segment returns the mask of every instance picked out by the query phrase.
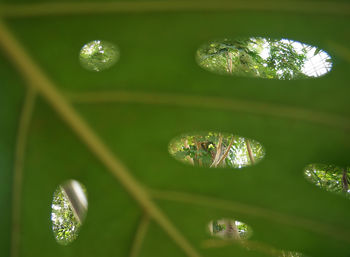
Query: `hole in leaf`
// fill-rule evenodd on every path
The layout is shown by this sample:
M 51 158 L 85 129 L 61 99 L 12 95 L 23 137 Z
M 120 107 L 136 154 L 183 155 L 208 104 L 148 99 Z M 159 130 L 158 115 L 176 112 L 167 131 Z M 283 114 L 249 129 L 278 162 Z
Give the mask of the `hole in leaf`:
M 332 65 L 331 57 L 324 51 L 319 48 L 299 42 L 287 39 L 274 39 L 258 37 L 253 37 L 249 38 L 244 38 L 233 40 L 228 39 L 213 41 L 200 47 L 197 52 L 196 57 L 198 64 L 203 68 L 209 71 L 219 74 L 226 74 L 239 76 L 286 80 L 311 78 L 319 77 L 331 71 Z
M 209 233 L 213 236 L 219 237 L 223 239 L 233 239 L 237 240 L 243 239 L 247 239 L 251 236 L 253 232 L 251 228 L 246 224 L 240 221 L 239 221 L 231 219 L 222 218 L 224 219 L 210 221 L 208 225 Z
M 97 72 L 108 69 L 115 64 L 118 60 L 120 55 L 119 50 L 117 46 L 107 41 L 96 40 L 88 43 L 83 46 L 80 52 L 80 57 L 79 55 L 81 65 L 88 70 Z
M 77 238 L 79 230 L 84 221 L 87 212 L 88 204 L 85 187 L 80 183 L 75 180 L 70 180 L 58 186 L 58 187 L 54 193 L 51 207 L 52 207 L 51 219 L 52 223 L 52 229 L 56 240 L 59 244 L 63 245 L 67 245 L 72 242 Z
M 169 152 L 174 158 L 182 162 L 195 166 L 216 168 L 219 167 L 223 167 L 240 168 L 254 164 L 260 161 L 265 155 L 265 151 L 261 144 L 254 140 L 241 137 L 236 135 L 214 132 L 205 132 L 207 133 L 186 134 L 178 137 L 172 140 L 169 145 Z
M 286 251 L 282 251 L 282 253 L 281 257 L 309 257 L 304 254 L 299 252 Z
M 349 186 L 350 182 L 350 167 L 342 168 L 343 167 L 338 167 L 334 165 L 322 164 L 309 164 L 305 169 L 304 174 L 307 180 L 319 187 L 327 191 L 345 195 L 346 197 L 350 199 L 350 190 Z
M 279 250 L 269 245 L 260 244 L 257 242 L 252 242 L 247 240 L 254 234 L 252 228 L 248 225 L 240 221 L 233 219 L 224 218 L 217 220 L 213 220 L 209 222 L 207 227 L 210 235 L 223 239 L 228 240 L 235 240 L 248 250 L 254 250 L 261 251 L 264 247 L 264 253 L 268 252 L 273 253 L 271 256 L 290 257 L 309 257 L 304 254 L 299 252 L 291 251 Z M 223 246 L 223 244 L 219 244 L 215 242 L 205 242 L 204 245 L 208 247 L 213 247 Z

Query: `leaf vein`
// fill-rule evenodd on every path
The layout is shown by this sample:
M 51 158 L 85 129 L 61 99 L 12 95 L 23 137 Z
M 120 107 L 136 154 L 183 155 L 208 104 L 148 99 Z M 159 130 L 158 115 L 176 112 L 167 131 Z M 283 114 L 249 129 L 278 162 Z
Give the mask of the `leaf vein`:
M 35 104 L 36 98 L 36 92 L 33 87 L 29 86 L 26 93 L 22 109 L 19 120 L 17 136 L 17 140 L 15 149 L 14 166 L 13 176 L 12 195 L 12 220 L 11 243 L 11 257 L 15 257 L 19 256 L 20 237 L 21 231 L 20 221 L 21 205 L 22 184 L 23 178 L 23 168 L 25 156 L 25 152 L 27 141 L 29 127 L 31 120 Z
M 312 219 L 290 215 L 276 211 L 254 206 L 247 204 L 206 196 L 182 192 L 148 189 L 149 194 L 154 198 L 164 200 L 179 202 L 193 205 L 197 205 L 226 210 L 256 217 L 286 225 L 295 226 L 328 236 L 330 236 L 346 242 L 350 243 L 350 231 L 335 225 L 329 225 Z
M 112 2 L 96 3 L 92 2 L 84 3 L 50 3 L 22 4 L 18 5 L 4 4 L 0 5 L 0 16 L 8 18 L 9 17 L 13 18 L 60 15 L 77 15 L 96 14 L 119 13 L 143 13 L 166 12 L 207 11 L 213 12 L 222 11 L 260 11 L 281 12 L 304 13 L 320 13 L 338 15 L 338 14 L 349 15 L 350 11 L 350 6 L 348 3 L 330 2 L 296 1 L 292 2 L 276 1 L 197 1 L 169 1 L 165 2 L 157 1 L 148 1 L 144 2 Z
M 121 91 L 108 91 L 100 92 L 68 93 L 64 94 L 74 103 L 84 104 L 117 103 L 129 103 L 140 104 L 161 105 L 181 107 L 190 107 L 214 109 L 255 114 L 259 114 L 296 120 L 300 120 L 324 125 L 341 129 L 350 130 L 350 119 L 347 117 L 335 114 L 313 110 L 269 103 L 229 98 L 209 96 L 197 96 L 176 94 L 156 93 L 135 92 Z
M 107 169 L 124 187 L 127 191 L 139 204 L 160 226 L 189 257 L 201 257 L 197 251 L 177 229 L 162 211 L 152 200 L 139 182 L 131 175 L 129 171 L 124 165 L 105 145 L 88 125 L 79 115 L 60 93 L 56 88 L 54 83 L 46 76 L 25 51 L 18 41 L 14 37 L 3 22 L 0 20 L 0 45 L 3 49 L 5 53 L 25 79 L 41 94 L 68 126 L 75 132 L 78 137 L 101 162 Z

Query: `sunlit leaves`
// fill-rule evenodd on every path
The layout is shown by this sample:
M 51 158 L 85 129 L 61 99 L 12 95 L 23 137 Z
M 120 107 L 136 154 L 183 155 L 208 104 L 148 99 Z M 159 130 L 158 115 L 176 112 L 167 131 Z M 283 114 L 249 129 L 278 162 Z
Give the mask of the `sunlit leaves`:
M 312 164 L 307 166 L 304 173 L 307 180 L 319 187 L 327 191 L 337 193 L 342 193 L 350 199 L 350 191 L 349 187 L 350 181 L 350 171 L 349 167 L 345 168 L 338 167 L 333 165 L 321 164 Z
M 86 214 L 87 203 L 86 194 L 86 190 L 83 185 L 76 181 L 70 180 L 59 186 L 54 193 L 53 197 L 51 218 L 52 224 L 52 229 L 56 240 L 59 244 L 66 245 L 72 242 L 77 238 L 80 226 L 81 226 Z M 79 207 L 79 201 L 81 201 L 82 205 L 86 205 L 83 208 Z M 72 201 L 73 197 L 76 200 Z M 81 211 L 78 210 L 81 208 Z
M 328 54 L 319 48 L 298 42 L 286 39 L 274 39 L 257 37 L 251 38 L 231 40 L 227 39 L 214 41 L 200 47 L 197 53 L 197 60 L 200 66 L 212 72 L 220 74 L 230 74 L 238 76 L 243 76 L 285 80 L 300 79 L 311 77 L 318 77 L 330 71 L 332 66 L 331 59 Z

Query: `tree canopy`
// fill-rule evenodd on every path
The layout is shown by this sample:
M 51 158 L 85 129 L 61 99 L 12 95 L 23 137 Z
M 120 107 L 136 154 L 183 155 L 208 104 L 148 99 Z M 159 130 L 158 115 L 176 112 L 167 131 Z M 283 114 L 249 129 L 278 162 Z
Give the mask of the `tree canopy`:
M 76 181 L 71 180 L 66 182 L 58 187 L 54 193 L 53 196 L 51 208 L 52 208 L 51 218 L 52 226 L 52 230 L 57 241 L 59 243 L 63 245 L 67 245 L 73 242 L 78 236 L 79 230 L 86 216 L 87 206 L 86 189 L 83 185 Z M 84 206 L 80 207 L 79 204 L 79 200 L 82 201 Z M 79 207 L 81 209 L 79 212 Z
M 284 80 L 303 79 L 310 77 L 304 71 L 305 64 L 311 56 L 320 55 L 321 52 L 324 53 L 321 49 L 294 41 L 285 39 L 276 39 L 256 37 L 256 38 L 237 39 L 235 40 L 226 39 L 219 41 L 214 41 L 202 46 L 197 52 L 197 58 L 200 66 L 213 72 L 223 74 L 230 74 L 240 76 L 257 77 L 271 79 L 280 79 Z M 331 63 L 330 57 L 325 61 Z M 324 65 L 331 69 L 326 65 L 322 63 L 318 65 Z
M 336 193 L 343 194 L 348 198 L 350 198 L 350 191 L 349 187 L 350 181 L 350 167 L 342 168 L 334 165 L 324 164 L 310 164 L 305 170 L 305 174 L 307 179 L 314 184 L 323 189 L 327 191 Z
M 169 145 L 169 151 L 172 156 L 181 161 L 194 165 L 204 167 L 224 167 L 241 168 L 245 166 L 251 165 L 261 160 L 265 156 L 265 151 L 262 145 L 256 141 L 244 138 L 233 134 L 213 132 L 206 132 L 208 133 L 203 133 L 184 135 L 174 139 Z

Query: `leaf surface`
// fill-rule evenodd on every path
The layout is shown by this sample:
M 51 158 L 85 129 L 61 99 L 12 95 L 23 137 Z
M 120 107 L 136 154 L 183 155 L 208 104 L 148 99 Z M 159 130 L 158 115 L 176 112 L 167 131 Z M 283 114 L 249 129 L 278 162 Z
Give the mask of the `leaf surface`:
M 349 165 L 350 142 L 349 138 L 350 114 L 348 74 L 350 60 L 348 27 L 350 7 L 346 1 L 320 2 L 315 0 L 308 3 L 283 1 L 275 5 L 266 3 L 266 10 L 260 5 L 229 4 L 221 1 L 211 5 L 204 1 L 184 3 L 171 1 L 163 3 L 125 2 L 124 10 L 118 1 L 114 8 L 103 2 L 93 11 L 84 1 L 56 6 L 29 4 L 4 4 L 0 12 L 3 22 L 0 27 L 0 109 L 1 125 L 0 164 L 1 252 L 3 256 L 19 257 L 32 256 L 131 256 L 142 217 L 149 215 L 150 220 L 141 239 L 137 256 L 250 256 L 275 256 L 280 249 L 302 252 L 310 256 L 348 256 L 350 249 L 350 202 L 344 197 L 325 192 L 308 183 L 303 176 L 304 168 L 311 163 L 329 163 L 344 167 Z M 315 45 L 331 54 L 334 69 L 326 76 L 315 79 L 284 81 L 220 76 L 201 69 L 195 61 L 196 50 L 204 43 L 217 38 L 233 38 L 250 36 L 283 37 Z M 175 137 L 185 133 L 212 130 L 241 135 L 261 142 L 266 150 L 266 157 L 255 166 L 234 170 L 226 168 L 214 169 L 187 166 L 168 155 L 168 144 Z M 76 179 L 86 186 L 89 197 L 89 210 L 77 240 L 68 247 L 57 244 L 51 230 L 50 218 L 52 195 L 58 185 L 67 179 Z M 79 63 L 79 50 L 85 43 L 98 39 L 114 43 L 120 48 L 120 61 L 111 68 L 99 73 L 84 70 Z M 206 230 L 209 221 L 223 217 L 236 218 L 252 226 L 254 233 L 248 246 L 233 242 L 215 241 Z M 30 92 L 34 92 L 32 112 L 28 112 Z M 17 247 L 10 247 L 16 241 Z

